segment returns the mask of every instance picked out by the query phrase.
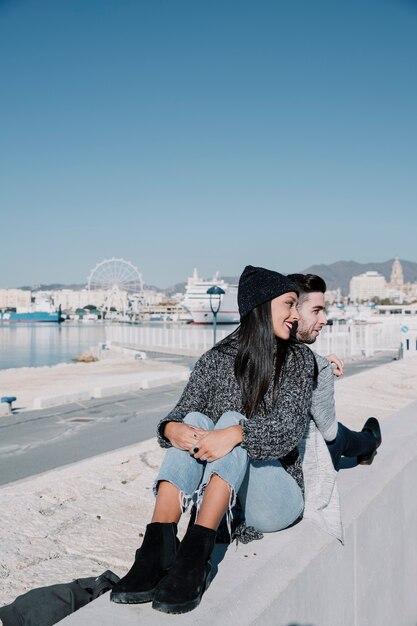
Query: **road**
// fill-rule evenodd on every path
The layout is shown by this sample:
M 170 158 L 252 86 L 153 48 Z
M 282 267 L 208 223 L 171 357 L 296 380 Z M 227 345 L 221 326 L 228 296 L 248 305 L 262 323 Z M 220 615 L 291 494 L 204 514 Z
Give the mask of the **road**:
M 0 419 L 0 485 L 17 480 L 145 440 L 154 436 L 159 419 L 168 413 L 180 396 L 185 383 L 178 383 L 147 390 L 141 390 L 136 392 L 41 410 L 18 413 Z M 384 353 L 370 359 L 352 362 L 346 365 L 345 377 L 355 374 L 366 368 L 378 366 L 393 359 L 392 353 Z M 174 362 L 192 367 L 196 359 L 189 357 L 179 357 L 168 355 L 147 354 L 151 358 Z

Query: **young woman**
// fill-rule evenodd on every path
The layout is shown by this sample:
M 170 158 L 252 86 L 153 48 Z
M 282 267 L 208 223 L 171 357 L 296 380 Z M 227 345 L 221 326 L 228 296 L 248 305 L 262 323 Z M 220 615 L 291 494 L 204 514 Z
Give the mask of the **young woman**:
M 111 600 L 121 603 L 139 603 L 153 601 L 153 608 L 169 613 L 184 613 L 197 607 L 210 581 L 210 558 L 219 524 L 225 513 L 230 527 L 231 511 L 238 493 L 246 524 L 261 532 L 273 532 L 287 527 L 299 518 L 303 510 L 303 478 L 297 446 L 305 431 L 311 399 L 314 371 L 314 357 L 308 348 L 291 337 L 292 326 L 299 318 L 297 307 L 298 288 L 286 276 L 263 268 L 247 266 L 239 280 L 238 301 L 241 323 L 237 330 L 202 356 L 197 363 L 178 404 L 158 426 L 159 443 L 168 449 L 155 484 L 156 500 L 152 521 L 147 527 L 141 548 L 137 550 L 134 564 L 127 574 L 112 590 Z M 188 529 L 181 543 L 177 538 L 177 523 L 193 498 L 197 505 L 196 521 Z

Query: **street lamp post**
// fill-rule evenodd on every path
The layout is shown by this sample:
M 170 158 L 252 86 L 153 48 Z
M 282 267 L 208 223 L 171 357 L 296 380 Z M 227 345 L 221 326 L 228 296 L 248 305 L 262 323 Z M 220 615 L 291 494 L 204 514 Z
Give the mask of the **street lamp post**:
M 213 316 L 213 346 L 216 342 L 216 335 L 217 315 L 220 309 L 221 305 L 221 296 L 225 294 L 225 292 L 220 286 L 214 285 L 208 289 L 207 293 L 210 297 L 210 306 Z

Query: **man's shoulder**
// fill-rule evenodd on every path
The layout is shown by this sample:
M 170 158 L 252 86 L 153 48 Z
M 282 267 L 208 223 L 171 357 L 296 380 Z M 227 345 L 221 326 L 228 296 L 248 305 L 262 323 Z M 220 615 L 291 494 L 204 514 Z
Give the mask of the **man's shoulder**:
M 331 365 L 327 358 L 323 356 L 313 352 L 315 358 L 318 366 L 319 372 L 326 368 L 329 368 Z

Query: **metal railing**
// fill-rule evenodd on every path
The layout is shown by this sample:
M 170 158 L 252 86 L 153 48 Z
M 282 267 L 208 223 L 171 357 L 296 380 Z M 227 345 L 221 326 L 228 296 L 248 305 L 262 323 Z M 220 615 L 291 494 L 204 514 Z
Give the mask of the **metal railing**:
M 213 331 L 211 326 L 206 327 L 185 325 L 164 327 L 124 326 L 109 326 L 106 330 L 106 341 L 121 345 L 148 350 L 152 350 L 165 351 L 170 353 L 189 354 L 201 354 L 212 347 L 213 343 Z M 227 329 L 217 329 L 217 341 L 219 341 L 232 332 L 235 327 L 228 326 Z
M 343 358 L 362 356 L 372 356 L 375 352 L 383 350 L 398 350 L 401 342 L 401 322 L 397 320 L 388 320 L 380 323 L 368 324 L 340 324 L 336 323 L 323 329 L 313 347 L 316 352 L 323 355 L 334 353 Z M 200 354 L 212 347 L 213 333 L 211 325 L 207 327 L 184 325 L 180 326 L 154 327 L 119 325 L 121 326 L 108 326 L 106 330 L 106 341 L 136 349 L 164 351 L 171 353 L 186 354 Z M 235 327 L 228 326 L 217 330 L 217 341 L 222 339 L 233 331 Z
M 369 357 L 381 350 L 399 350 L 401 341 L 400 332 L 401 324 L 397 321 L 390 320 L 379 323 L 365 324 L 334 324 L 323 329 L 314 346 L 314 350 L 319 354 L 326 355 L 333 353 L 337 354 L 340 358 L 347 358 L 359 356 Z

